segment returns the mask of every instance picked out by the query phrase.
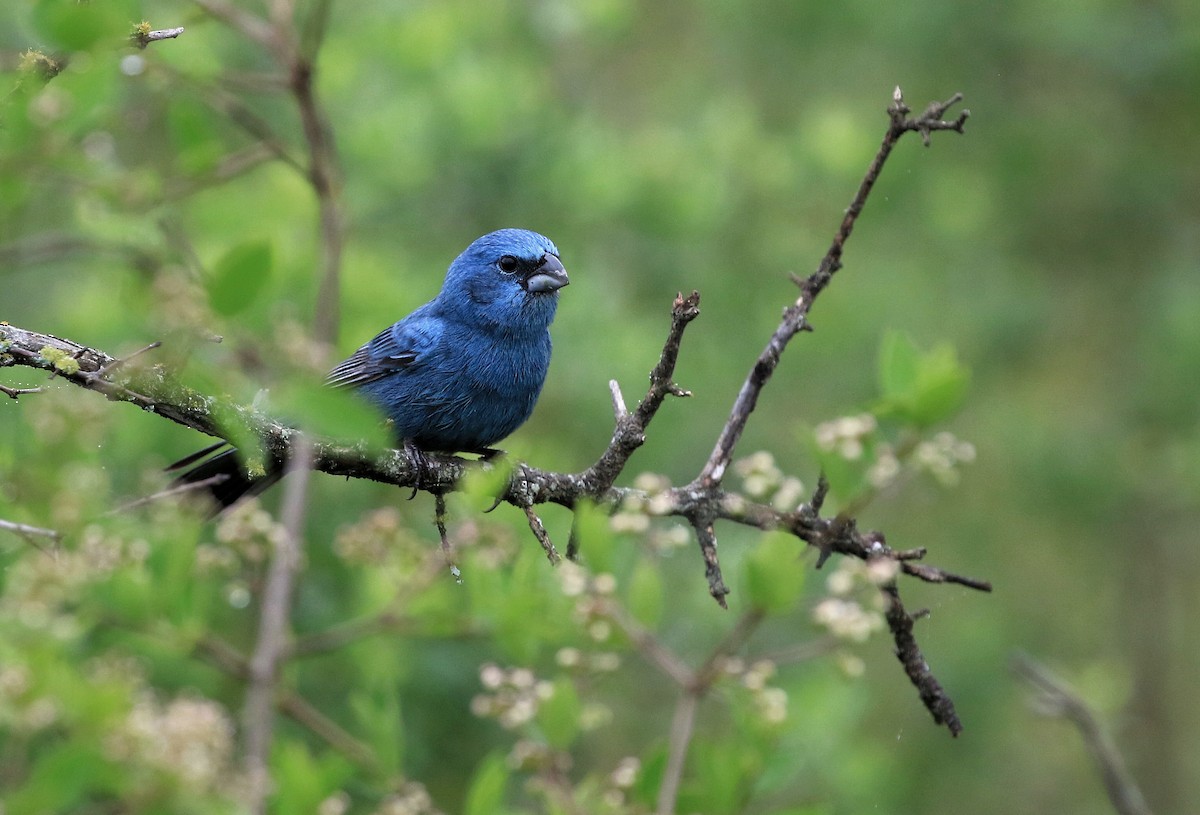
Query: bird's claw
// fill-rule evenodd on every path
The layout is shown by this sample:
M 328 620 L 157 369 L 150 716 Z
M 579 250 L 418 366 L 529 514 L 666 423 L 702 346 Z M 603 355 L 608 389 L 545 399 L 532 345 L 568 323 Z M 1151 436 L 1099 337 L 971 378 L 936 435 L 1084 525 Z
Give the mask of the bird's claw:
M 409 439 L 403 439 L 403 449 L 415 468 L 415 482 L 408 500 L 412 500 L 419 490 L 423 489 L 425 480 L 424 476 L 429 464 L 428 456 Z

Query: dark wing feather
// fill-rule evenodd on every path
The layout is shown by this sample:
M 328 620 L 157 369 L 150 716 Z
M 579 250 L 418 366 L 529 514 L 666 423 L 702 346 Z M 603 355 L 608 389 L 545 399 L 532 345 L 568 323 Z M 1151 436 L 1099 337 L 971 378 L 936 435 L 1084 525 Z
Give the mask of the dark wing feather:
M 173 463 L 165 468 L 165 472 L 172 472 L 186 468 L 205 458 L 229 444 L 226 440 L 222 440 L 212 444 L 209 446 Z
M 348 358 L 333 368 L 326 377 L 326 384 L 333 387 L 357 387 L 376 380 L 407 366 L 414 360 L 416 355 L 412 353 L 403 353 L 379 358 L 372 355 L 370 351 L 370 345 L 364 345 Z
M 415 364 L 434 339 L 431 325 L 427 320 L 414 319 L 422 312 L 419 310 L 403 321 L 386 329 L 331 370 L 326 378 L 326 384 L 335 387 L 357 387 L 409 368 Z

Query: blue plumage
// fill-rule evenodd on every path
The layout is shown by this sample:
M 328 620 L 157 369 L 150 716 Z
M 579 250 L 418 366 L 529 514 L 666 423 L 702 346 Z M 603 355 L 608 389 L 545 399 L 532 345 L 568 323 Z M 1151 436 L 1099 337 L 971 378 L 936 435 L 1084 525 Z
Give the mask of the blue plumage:
M 528 418 L 540 392 L 549 364 L 552 349 L 548 328 L 555 316 L 558 289 L 568 283 L 554 243 L 540 234 L 508 228 L 476 239 L 451 265 L 439 296 L 381 333 L 332 370 L 327 381 L 332 385 L 357 387 L 393 421 L 398 436 L 426 450 L 479 451 L 507 436 Z
M 326 380 L 330 386 L 356 388 L 393 422 L 397 438 L 425 450 L 482 452 L 514 431 L 529 417 L 543 385 L 551 355 L 549 328 L 555 316 L 559 288 L 569 284 L 556 247 L 547 237 L 526 230 L 504 229 L 479 237 L 451 263 L 439 295 L 387 329 L 332 369 Z M 177 481 L 190 484 L 219 475 L 229 476 L 209 490 L 221 506 L 227 506 L 246 494 L 257 493 L 279 478 L 281 466 L 256 479 L 246 476 L 236 458 L 236 450 L 227 450 L 183 474 Z M 191 457 L 177 466 L 185 466 L 196 459 Z

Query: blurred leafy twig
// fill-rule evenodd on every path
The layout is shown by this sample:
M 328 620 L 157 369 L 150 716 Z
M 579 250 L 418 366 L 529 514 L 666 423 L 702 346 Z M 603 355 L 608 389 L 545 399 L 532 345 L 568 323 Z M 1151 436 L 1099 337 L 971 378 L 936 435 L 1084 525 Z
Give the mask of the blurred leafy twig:
M 336 339 L 340 321 L 340 282 L 342 253 L 344 242 L 344 219 L 341 200 L 341 181 L 332 130 L 315 89 L 316 60 L 332 4 L 326 0 L 314 3 L 306 19 L 299 22 L 293 0 L 275 0 L 270 4 L 266 20 L 224 0 L 192 0 L 203 10 L 267 51 L 284 73 L 286 87 L 295 103 L 307 149 L 307 163 L 301 168 L 317 200 L 320 241 L 321 269 L 313 326 L 314 337 L 319 342 L 331 346 Z
M 1035 693 L 1034 704 L 1039 713 L 1064 719 L 1074 725 L 1079 731 L 1101 774 L 1106 791 L 1115 810 L 1120 815 L 1150 815 L 1151 811 L 1114 742 L 1105 730 L 1095 712 L 1067 682 L 1053 674 L 1047 667 L 1025 654 L 1017 654 L 1012 661 L 1012 671 Z
M 287 481 L 282 516 L 284 532 L 275 542 L 261 599 L 258 638 L 249 665 L 249 680 L 244 707 L 245 737 L 245 766 L 250 791 L 248 804 L 251 811 L 260 815 L 266 811 L 266 802 L 271 786 L 268 764 L 273 728 L 273 706 L 282 664 L 287 659 L 289 640 L 288 622 L 296 577 L 301 567 L 304 518 L 310 470 L 311 446 L 301 437 L 293 447 L 293 456 L 289 461 L 289 474 L 294 476 Z

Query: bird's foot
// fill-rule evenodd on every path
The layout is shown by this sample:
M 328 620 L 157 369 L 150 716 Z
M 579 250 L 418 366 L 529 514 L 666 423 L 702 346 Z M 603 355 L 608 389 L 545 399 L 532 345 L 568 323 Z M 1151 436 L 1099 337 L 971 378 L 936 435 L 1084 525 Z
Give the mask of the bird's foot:
M 429 465 L 429 459 L 427 455 L 409 439 L 403 439 L 403 447 L 406 454 L 414 464 L 415 472 L 415 482 L 409 500 L 414 499 L 418 491 L 424 488 L 425 473 Z

